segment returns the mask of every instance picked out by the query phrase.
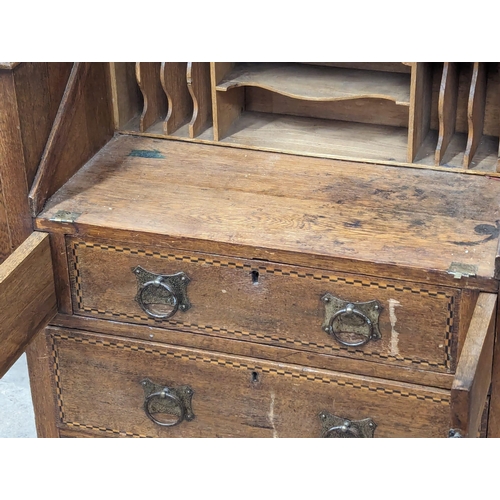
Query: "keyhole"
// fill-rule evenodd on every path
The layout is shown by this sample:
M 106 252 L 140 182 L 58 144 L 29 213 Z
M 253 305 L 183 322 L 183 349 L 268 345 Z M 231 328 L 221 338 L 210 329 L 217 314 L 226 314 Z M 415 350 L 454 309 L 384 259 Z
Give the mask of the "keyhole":
M 258 285 L 259 283 L 259 272 L 254 270 L 255 271 L 251 271 L 252 282 L 254 285 Z
M 252 384 L 253 383 L 257 383 L 258 381 L 258 373 L 254 371 L 253 371 L 251 375 Z

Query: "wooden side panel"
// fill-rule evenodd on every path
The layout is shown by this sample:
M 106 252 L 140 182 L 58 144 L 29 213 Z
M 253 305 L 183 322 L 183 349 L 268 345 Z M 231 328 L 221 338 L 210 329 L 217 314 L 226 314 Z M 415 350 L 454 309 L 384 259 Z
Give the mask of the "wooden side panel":
M 0 378 L 4 374 L 22 353 L 35 334 L 39 332 L 56 313 L 57 308 L 49 240 L 49 235 L 44 233 L 34 233 L 0 266 L 0 300 L 1 308 L 0 331 Z
M 143 106 L 143 99 L 136 78 L 134 62 L 110 62 L 110 81 L 113 104 L 113 116 L 116 129 L 120 129 L 126 126 L 127 123 L 142 112 Z
M 413 162 L 430 128 L 431 114 L 432 84 L 432 69 L 430 63 L 414 63 L 411 74 L 410 114 L 409 119 L 408 152 L 408 162 Z
M 323 432 L 320 414 L 323 410 L 352 421 L 370 418 L 376 423 L 375 437 L 446 437 L 449 429 L 449 391 L 313 369 L 285 363 L 279 364 L 254 358 L 248 358 L 151 342 L 132 341 L 119 337 L 95 335 L 84 332 L 50 327 L 49 331 L 54 343 L 52 362 L 56 370 L 55 381 L 61 430 L 72 429 L 103 436 L 134 437 L 321 437 Z M 144 411 L 145 396 L 141 382 L 147 378 L 163 386 L 176 387 L 188 385 L 194 392 L 192 399 L 193 421 L 184 421 L 173 427 L 161 427 L 149 420 Z
M 32 397 L 35 415 L 37 434 L 39 438 L 54 438 L 59 437 L 59 432 L 56 424 L 58 416 L 57 402 L 53 384 L 54 376 L 53 364 L 51 362 L 51 339 L 44 331 L 40 331 L 33 339 L 26 349 Z
M 25 160 L 28 186 L 32 184 L 62 98 L 73 64 L 69 63 L 25 63 L 19 66 L 14 72 L 19 115 Z
M 463 437 L 476 437 L 480 424 L 491 380 L 496 304 L 497 297 L 493 294 L 482 293 L 479 296 L 466 339 L 457 368 L 456 374 L 451 393 L 451 427 L 459 432 Z
M 43 207 L 47 199 L 53 194 L 94 154 L 113 136 L 113 125 L 108 84 L 107 64 L 103 63 L 75 63 L 73 68 L 50 135 L 34 182 L 29 196 L 31 204 L 32 214 L 36 215 Z
M 496 321 L 496 325 L 495 338 L 493 352 L 493 363 L 491 387 L 491 393 L 489 414 L 488 427 L 488 437 L 500 438 L 500 327 L 500 309 L 497 302 Z
M 215 87 L 234 66 L 234 63 L 218 63 L 211 63 L 211 76 L 212 96 L 214 127 L 214 141 L 221 141 L 226 135 L 231 126 L 239 117 L 244 105 L 244 87 L 238 87 L 226 92 L 218 92 Z
M 28 193 L 22 135 L 16 96 L 16 91 L 13 73 L 9 70 L 0 70 L 0 204 L 0 263 L 4 259 L 26 239 L 32 231 L 32 224 L 27 197 Z

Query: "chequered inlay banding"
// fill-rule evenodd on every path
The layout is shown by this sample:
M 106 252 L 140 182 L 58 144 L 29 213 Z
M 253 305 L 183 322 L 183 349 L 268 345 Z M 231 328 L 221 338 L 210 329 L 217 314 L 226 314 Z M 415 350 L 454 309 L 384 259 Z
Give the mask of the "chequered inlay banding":
M 451 369 L 451 344 L 454 322 L 455 296 L 445 291 L 430 290 L 426 288 L 415 288 L 411 286 L 349 278 L 327 274 L 320 274 L 312 272 L 300 272 L 268 265 L 253 266 L 245 263 L 226 261 L 216 258 L 207 258 L 199 256 L 188 256 L 145 250 L 82 241 L 78 242 L 73 241 L 71 245 L 73 260 L 73 275 L 77 309 L 82 312 L 116 319 L 123 318 L 147 323 L 153 325 L 166 324 L 176 327 L 181 327 L 198 330 L 210 333 L 220 333 L 242 338 L 255 339 L 288 346 L 309 347 L 332 352 L 343 351 L 361 357 L 374 357 L 388 361 L 396 361 L 423 367 Z M 144 315 L 112 311 L 85 306 L 81 285 L 81 276 L 78 251 L 80 245 L 88 248 L 101 250 L 182 262 L 197 263 L 219 267 L 225 267 L 237 269 L 258 269 L 262 272 L 302 279 L 309 279 L 379 289 L 391 289 L 398 292 L 409 293 L 446 300 L 448 313 L 443 346 L 444 350 L 443 361 L 439 363 L 416 357 L 408 357 L 377 352 L 334 344 L 330 345 L 303 340 L 241 330 L 233 330 L 210 325 L 195 324 L 172 319 L 164 320 L 156 320 Z
M 56 392 L 61 423 L 67 426 L 133 437 L 155 437 L 141 434 L 137 434 L 122 430 L 112 429 L 107 427 L 66 420 L 63 398 L 64 392 L 61 380 L 58 346 L 58 341 L 66 341 L 95 346 L 112 350 L 117 349 L 133 352 L 141 352 L 167 358 L 176 359 L 182 362 L 198 362 L 216 365 L 239 370 L 254 371 L 301 380 L 327 384 L 389 395 L 430 402 L 448 406 L 450 402 L 449 396 L 434 396 L 403 390 L 377 386 L 373 384 L 357 382 L 327 376 L 323 376 L 287 369 L 280 369 L 253 363 L 238 362 L 220 358 L 210 353 L 203 355 L 196 353 L 184 353 L 172 351 L 167 348 L 148 347 L 128 342 L 118 342 L 75 334 L 51 333 L 52 341 L 52 352 L 56 386 Z

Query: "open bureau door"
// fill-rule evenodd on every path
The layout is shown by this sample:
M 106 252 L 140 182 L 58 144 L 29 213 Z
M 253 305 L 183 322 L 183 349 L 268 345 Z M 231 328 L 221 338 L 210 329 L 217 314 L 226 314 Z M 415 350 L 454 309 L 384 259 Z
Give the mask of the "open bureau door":
M 0 321 L 0 378 L 4 375 L 24 351 L 34 336 L 56 315 L 57 307 L 49 235 L 41 232 L 33 232 L 0 266 L 0 302 L 1 306 Z

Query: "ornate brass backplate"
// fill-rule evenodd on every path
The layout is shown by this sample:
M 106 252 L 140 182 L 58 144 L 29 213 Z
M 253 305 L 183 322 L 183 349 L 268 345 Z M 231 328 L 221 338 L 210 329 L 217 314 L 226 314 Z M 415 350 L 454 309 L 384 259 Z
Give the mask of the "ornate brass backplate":
M 383 308 L 377 300 L 365 302 L 352 302 L 343 300 L 329 293 L 325 293 L 321 298 L 325 306 L 325 317 L 322 327 L 325 332 L 332 336 L 340 343 L 344 345 L 354 347 L 363 345 L 370 340 L 381 339 L 381 334 L 379 328 L 379 317 Z
M 355 421 L 333 415 L 326 411 L 322 411 L 319 415 L 322 425 L 322 437 L 329 438 L 374 438 L 374 432 L 377 426 L 371 418 Z
M 147 416 L 155 423 L 161 426 L 168 427 L 180 424 L 183 420 L 190 421 L 195 418 L 192 408 L 191 402 L 194 392 L 191 387 L 187 386 L 169 387 L 153 383 L 150 379 L 144 379 L 141 383 L 143 387 L 145 399 L 144 404 L 144 410 Z M 159 414 L 166 414 L 169 419 L 161 420 L 155 416 Z
M 145 270 L 142 267 L 138 266 L 131 270 L 136 275 L 138 289 L 135 299 L 143 310 L 150 316 L 156 319 L 166 319 L 172 317 L 179 309 L 184 312 L 188 310 L 191 306 L 187 296 L 187 286 L 190 281 L 189 277 L 184 272 L 180 272 L 173 275 L 164 275 L 152 273 Z

